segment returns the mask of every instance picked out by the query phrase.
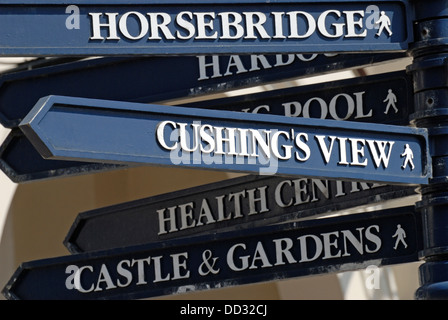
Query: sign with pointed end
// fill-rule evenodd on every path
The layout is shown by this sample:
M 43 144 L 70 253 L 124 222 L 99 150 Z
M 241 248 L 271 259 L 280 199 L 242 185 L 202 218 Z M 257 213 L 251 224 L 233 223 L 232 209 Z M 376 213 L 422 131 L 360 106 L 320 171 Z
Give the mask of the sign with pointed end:
M 270 226 L 155 243 L 148 245 L 79 254 L 24 263 L 19 267 L 2 291 L 7 299 L 39 300 L 136 299 L 218 288 L 311 275 L 357 270 L 371 266 L 376 267 L 418 261 L 418 253 L 422 248 L 421 218 L 414 211 L 414 206 L 405 207 L 324 219 L 318 219 Z
M 38 99 L 49 94 L 80 96 L 88 98 L 112 99 L 121 101 L 146 102 L 187 97 L 196 97 L 269 82 L 318 74 L 348 68 L 369 66 L 384 61 L 396 61 L 404 58 L 404 53 L 385 53 L 383 54 L 315 54 L 206 56 L 148 57 L 136 58 L 126 57 L 113 57 L 90 59 L 0 75 L 0 123 L 13 130 L 0 148 L 0 169 L 14 182 L 26 182 L 85 173 L 94 173 L 126 166 L 107 164 L 89 164 L 72 161 L 44 160 L 20 131 L 14 129 L 29 112 Z M 400 108 L 400 112 L 387 117 L 387 123 L 396 118 L 407 122 L 410 107 L 406 109 Z M 404 100 L 399 96 L 399 106 L 405 104 Z M 158 78 L 155 82 L 153 74 L 158 74 Z M 179 72 L 183 77 L 175 77 Z M 376 116 L 374 122 L 380 122 Z
M 21 129 L 44 158 L 95 162 L 128 163 L 167 166 L 180 166 L 192 168 L 263 174 L 269 174 L 377 182 L 401 184 L 426 184 L 431 174 L 427 129 L 408 127 L 316 119 L 291 118 L 279 116 L 188 108 L 55 96 L 50 96 L 40 100 L 20 125 Z
M 38 180 L 48 179 L 56 177 L 63 177 L 72 176 L 90 173 L 97 173 L 110 170 L 126 168 L 126 165 L 107 163 L 93 163 L 74 161 L 48 160 L 42 158 L 34 147 L 18 128 L 13 128 L 0 147 L 0 168 L 10 180 L 16 183 L 21 183 Z
M 408 0 L 382 0 L 362 2 L 350 0 L 329 1 L 315 0 L 302 1 L 286 0 L 268 2 L 264 0 L 208 0 L 195 3 L 183 0 L 121 1 L 66 1 L 62 3 L 48 0 L 37 2 L 32 0 L 10 1 L 0 2 L 0 56 L 49 56 L 162 55 L 234 54 L 273 53 L 366 52 L 405 51 L 413 40 L 412 9 Z
M 274 114 L 292 117 L 315 118 L 400 125 L 409 125 L 409 117 L 414 111 L 413 85 L 411 77 L 405 70 L 362 77 L 358 77 L 284 89 L 264 91 L 255 93 L 178 105 L 199 108 L 205 108 L 217 110 L 228 110 L 252 113 Z
M 73 253 L 89 252 L 151 243 L 168 240 L 239 229 L 245 229 L 290 221 L 307 217 L 318 217 L 338 211 L 364 205 L 376 205 L 392 199 L 403 198 L 418 194 L 413 186 L 394 186 L 379 184 L 317 179 L 264 176 L 251 175 L 236 178 L 123 203 L 80 213 L 71 228 L 64 241 L 65 246 Z
M 384 62 L 398 61 L 406 57 L 405 53 L 395 52 L 393 53 L 361 54 L 300 54 L 209 56 L 108 57 L 82 60 L 23 71 L 0 75 L 0 123 L 7 128 L 16 127 L 40 98 L 49 95 L 77 96 L 81 97 L 145 103 L 191 97 L 195 97 L 273 82 L 353 68 L 362 68 Z M 157 73 L 157 80 L 153 77 Z

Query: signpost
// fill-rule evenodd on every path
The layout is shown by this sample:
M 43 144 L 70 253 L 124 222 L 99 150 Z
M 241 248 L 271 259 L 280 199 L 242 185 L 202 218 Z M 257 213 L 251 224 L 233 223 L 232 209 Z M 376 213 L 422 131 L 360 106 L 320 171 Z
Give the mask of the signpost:
M 448 297 L 446 214 L 448 199 L 443 191 L 448 185 L 446 137 L 448 132 L 446 105 L 447 53 L 446 0 L 422 1 L 389 0 L 360 2 L 355 0 L 327 1 L 201 0 L 192 5 L 183 0 L 116 0 L 111 4 L 101 0 L 64 1 L 0 0 L 0 56 L 36 56 L 201 55 L 273 54 L 406 51 L 414 60 L 408 71 L 412 73 L 415 109 L 411 117 L 417 128 L 315 119 L 300 119 L 257 114 L 243 114 L 193 108 L 184 108 L 53 96 L 41 99 L 36 106 L 21 122 L 20 127 L 41 154 L 52 159 L 121 164 L 182 165 L 194 168 L 281 175 L 288 179 L 303 177 L 327 178 L 420 185 L 423 200 L 417 204 L 418 214 L 411 207 L 344 217 L 271 226 L 238 232 L 217 234 L 38 261 L 22 264 L 4 290 L 5 297 L 16 299 L 102 299 L 139 298 L 328 272 L 357 269 L 375 262 L 381 265 L 416 261 L 417 255 L 425 261 L 420 270 L 420 287 L 416 294 L 417 299 L 439 299 Z M 386 113 L 398 108 L 392 95 L 385 98 Z M 338 93 L 329 100 L 350 99 L 360 102 L 347 93 Z M 321 113 L 332 108 L 326 101 L 326 110 L 321 103 Z M 241 67 L 236 60 L 232 67 Z
M 0 122 L 4 127 L 11 128 L 16 127 L 40 98 L 49 95 L 79 96 L 80 97 L 144 103 L 190 97 L 195 97 L 284 80 L 322 74 L 338 70 L 371 66 L 386 61 L 396 61 L 405 57 L 405 53 L 378 53 L 376 54 L 300 54 L 209 56 L 108 57 L 84 60 L 0 75 Z
M 52 96 L 41 99 L 19 126 L 44 158 L 94 162 L 133 163 L 167 166 L 180 166 L 201 169 L 224 170 L 238 172 L 316 177 L 399 184 L 415 184 L 426 183 L 431 174 L 426 130 L 407 127 L 315 119 L 291 118 L 271 115 L 249 114 L 235 112 L 185 108 L 68 97 Z
M 108 3 L 101 1 L 64 1 L 64 4 L 49 0 L 38 2 L 31 0 L 14 1 L 2 0 L 0 4 L 0 28 L 2 32 L 0 39 L 0 55 L 31 56 L 54 56 L 149 55 L 243 54 L 260 53 L 292 53 L 405 51 L 412 40 L 412 12 L 408 0 L 380 0 L 373 3 L 350 0 L 336 1 L 301 1 L 285 0 L 270 2 L 259 0 L 224 0 L 202 1 L 193 4 L 184 0 L 170 0 L 134 1 L 125 0 Z
M 294 117 L 315 118 L 400 125 L 409 125 L 409 116 L 414 112 L 412 88 L 412 78 L 404 71 L 394 72 L 364 77 L 359 77 L 342 80 L 284 89 L 268 91 L 240 96 L 209 100 L 200 102 L 188 103 L 180 106 L 249 112 L 254 113 L 273 114 Z
M 189 107 L 208 108 L 212 109 L 274 114 L 292 117 L 316 117 L 364 122 L 408 125 L 409 116 L 413 111 L 412 82 L 404 71 L 365 77 L 359 77 L 316 85 L 304 86 L 230 98 L 208 100 L 204 102 L 188 103 Z M 26 182 L 35 180 L 97 172 L 125 167 L 125 165 L 98 164 L 88 164 L 76 161 L 50 161 L 43 159 L 23 134 L 14 130 L 0 148 L 0 168 L 13 182 Z M 36 80 L 31 74 L 26 77 L 20 73 L 13 73 L 6 82 L 10 82 L 0 99 L 0 107 L 9 115 L 7 123 L 15 123 L 31 110 L 29 95 L 37 96 L 39 92 L 79 92 L 67 85 L 72 72 L 84 74 L 76 68 L 67 70 L 61 66 L 48 68 L 55 71 L 55 75 L 39 72 Z M 116 64 L 99 63 L 98 70 L 87 68 L 92 74 L 84 84 L 79 86 L 83 91 L 85 84 L 96 90 L 87 89 L 85 95 L 109 96 L 110 88 L 114 94 L 127 95 L 135 100 L 152 100 L 150 92 L 157 92 L 158 88 L 165 91 L 169 87 L 175 91 L 164 95 L 171 94 L 174 99 L 179 92 L 171 86 L 152 87 L 146 91 L 142 86 L 136 90 L 114 89 L 114 85 L 94 86 L 90 81 L 98 80 L 95 74 L 102 76 L 104 70 L 114 69 Z M 278 68 L 278 73 L 273 71 L 256 72 L 258 81 L 265 76 L 271 79 L 294 73 L 299 74 L 310 68 L 325 69 L 328 64 L 307 65 L 305 69 L 303 61 L 291 70 Z M 151 66 L 154 61 L 175 61 L 171 58 L 155 58 L 151 60 L 121 60 L 117 58 L 106 58 L 123 63 L 118 65 L 129 73 L 135 72 L 146 63 Z M 206 79 L 198 81 L 199 73 L 207 74 L 204 63 L 199 63 L 199 71 L 189 79 L 197 86 L 189 89 L 196 94 L 210 92 L 214 82 Z M 30 93 L 15 101 L 11 98 L 18 96 L 18 90 L 33 88 L 32 83 L 41 90 L 34 89 L 34 94 Z M 223 90 L 243 81 L 241 77 L 237 78 L 231 77 L 232 81 L 215 90 Z M 248 62 L 249 56 L 235 56 L 231 59 Z M 275 61 L 274 56 L 268 56 L 265 61 Z M 60 81 L 60 87 L 49 84 Z M 179 67 L 178 63 L 173 63 L 171 67 Z M 222 70 L 218 64 L 212 68 Z M 126 79 L 124 71 L 119 74 Z M 337 56 L 324 59 L 334 59 L 338 60 Z M 84 61 L 75 63 L 76 65 L 86 63 Z M 384 55 L 377 55 L 377 61 Z M 221 61 L 228 61 L 223 59 L 229 57 L 220 57 Z M 111 75 L 112 83 L 117 83 Z M 47 88 L 41 81 L 48 84 Z M 78 82 L 83 83 L 80 77 Z M 361 58 L 355 61 L 361 62 Z M 190 83 L 187 78 L 186 84 Z M 1 104 L 2 99 L 5 104 Z
M 378 184 L 316 179 L 261 176 L 245 176 L 120 204 L 84 212 L 78 215 L 63 244 L 73 253 L 89 252 L 151 243 L 188 237 L 193 235 L 217 233 L 228 230 L 247 229 L 309 217 L 317 218 L 319 216 L 358 206 L 378 203 L 393 199 L 416 195 L 415 186 L 393 186 Z
M 319 219 L 203 236 L 160 242 L 148 245 L 87 253 L 23 263 L 2 291 L 7 299 L 83 299 L 135 299 L 217 288 L 310 275 L 355 270 L 372 266 L 381 266 L 416 261 L 422 245 L 420 220 L 412 207 L 406 207 L 325 219 Z

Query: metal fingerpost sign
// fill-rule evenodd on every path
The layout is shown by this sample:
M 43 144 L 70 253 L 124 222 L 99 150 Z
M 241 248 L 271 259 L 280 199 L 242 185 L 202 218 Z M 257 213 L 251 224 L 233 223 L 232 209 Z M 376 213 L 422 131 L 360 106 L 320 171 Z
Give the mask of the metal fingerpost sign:
M 293 175 L 403 184 L 426 184 L 431 174 L 427 130 L 420 128 L 314 119 L 291 118 L 279 116 L 188 108 L 55 96 L 49 96 L 41 99 L 19 126 L 43 157 L 51 159 L 174 166 L 262 174 Z

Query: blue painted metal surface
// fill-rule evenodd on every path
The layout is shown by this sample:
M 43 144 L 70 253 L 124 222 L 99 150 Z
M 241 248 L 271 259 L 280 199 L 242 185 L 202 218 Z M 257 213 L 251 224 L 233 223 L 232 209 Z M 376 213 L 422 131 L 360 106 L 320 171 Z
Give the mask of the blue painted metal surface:
M 181 293 L 186 290 L 195 291 L 311 275 L 362 269 L 371 266 L 382 266 L 417 261 L 421 243 L 421 221 L 411 205 L 406 207 L 324 219 L 318 219 L 224 233 L 160 242 L 148 245 L 122 248 L 106 251 L 100 251 L 23 263 L 14 274 L 2 291 L 7 299 L 61 299 L 134 299 Z
M 357 46 L 352 44 L 352 37 L 332 41 L 336 45 L 325 47 L 312 42 L 313 36 L 300 41 L 306 42 L 301 52 L 324 52 L 350 49 L 358 52 L 365 51 L 376 51 L 405 50 L 414 57 L 414 62 L 409 69 L 414 79 L 415 101 L 415 111 L 411 118 L 415 126 L 428 129 L 428 147 L 431 157 L 428 161 L 428 167 L 431 163 L 432 178 L 422 186 L 422 201 L 417 204 L 417 209 L 422 212 L 424 245 L 420 252 L 420 258 L 426 261 L 420 269 L 421 288 L 416 292 L 416 299 L 448 299 L 448 268 L 447 261 L 448 243 L 447 230 L 448 220 L 446 216 L 448 197 L 444 191 L 448 185 L 447 175 L 448 161 L 445 139 L 448 134 L 446 107 L 448 103 L 446 66 L 448 37 L 446 25 L 447 21 L 446 17 L 448 4 L 447 0 L 432 1 L 395 1 L 365 2 L 360 4 L 377 5 L 379 9 L 387 4 L 387 17 L 394 11 L 393 36 L 385 29 L 380 32 L 381 45 L 370 44 L 359 37 Z M 25 0 L 21 1 L 22 6 L 16 6 L 18 2 L 2 0 L 0 4 L 0 15 L 7 18 L 1 22 L 14 20 L 18 16 L 14 10 L 25 10 L 20 18 L 26 21 L 21 39 L 33 40 L 28 36 L 27 27 L 41 17 L 29 18 L 33 5 L 46 8 L 55 14 L 47 20 L 49 26 L 56 21 L 58 26 L 75 21 L 71 12 L 61 11 L 71 5 L 81 9 L 82 15 L 92 8 L 110 6 L 111 1 L 96 0 L 94 4 L 87 0 L 65 1 L 63 5 L 57 1 L 47 1 Z M 24 44 L 20 42 L 19 47 L 0 48 L 0 55 L 56 55 L 54 48 L 42 48 L 42 41 L 35 47 L 34 40 Z M 367 16 L 365 10 L 363 20 L 355 20 L 363 14 L 350 11 L 353 16 L 337 15 L 343 11 L 337 10 L 328 13 L 342 19 L 352 18 L 351 25 L 359 28 L 351 29 L 351 35 L 360 35 L 367 30 L 367 38 L 373 35 L 367 27 L 367 19 L 374 15 Z M 125 18 L 117 16 L 118 20 L 123 19 L 122 31 L 117 32 L 117 42 L 122 41 L 122 36 L 139 37 L 137 25 L 135 30 L 127 24 L 131 18 L 142 19 L 139 13 L 129 13 Z M 75 41 L 67 45 L 73 38 L 63 36 L 67 30 L 62 30 L 55 39 L 60 43 L 65 43 L 67 50 L 72 46 L 85 50 L 85 44 L 79 45 Z M 121 5 L 135 9 L 135 4 L 145 8 L 149 6 L 145 0 L 132 1 L 113 1 L 113 5 Z M 183 1 L 167 0 L 151 2 L 158 8 L 177 5 L 182 10 Z M 293 1 L 281 1 L 272 5 L 267 1 L 262 3 L 262 10 L 285 5 L 289 8 L 294 5 Z M 107 54 L 118 55 L 120 50 L 128 50 L 127 44 L 109 51 L 106 47 L 114 44 L 101 43 L 101 50 L 107 50 Z M 227 10 L 229 4 L 241 5 L 240 1 L 213 0 L 223 10 Z M 20 31 L 7 29 L 11 26 L 4 26 L 5 33 L 15 42 Z M 248 8 L 257 7 L 262 2 L 255 0 L 246 0 L 245 4 Z M 328 1 L 305 2 L 314 6 L 328 5 Z M 212 1 L 198 0 L 196 5 L 207 7 Z M 357 1 L 346 0 L 351 10 L 359 5 Z M 148 54 L 162 54 L 162 50 L 173 48 L 158 48 Z M 204 19 L 203 30 L 214 31 L 215 25 L 207 27 Z M 70 33 L 82 34 L 85 30 L 72 28 Z M 139 54 L 148 48 L 134 49 L 130 54 Z M 396 25 L 402 23 L 401 32 L 395 33 Z M 306 51 L 309 46 L 316 46 L 319 50 Z M 181 20 L 190 14 L 176 15 Z M 183 49 L 177 54 L 187 54 L 188 49 Z M 264 17 L 263 13 L 259 15 L 252 12 L 252 16 Z M 257 28 L 258 37 L 264 37 Z M 394 43 L 397 37 L 405 39 Z M 43 37 L 34 35 L 39 42 Z M 201 17 L 191 11 L 194 18 Z M 75 52 L 69 52 L 59 52 L 63 55 Z M 140 40 L 130 39 L 133 44 Z M 53 40 L 50 36 L 46 45 Z M 226 17 L 222 10 L 220 17 Z M 341 29 L 334 25 L 336 32 Z M 328 25 L 319 29 L 327 30 Z M 98 39 L 104 35 L 97 33 Z M 308 17 L 305 13 L 299 17 Z M 159 28 L 158 33 L 165 33 Z M 51 31 L 58 30 L 52 26 Z M 109 27 L 103 26 L 102 31 Z M 285 46 L 282 50 L 292 47 Z M 401 22 L 396 22 L 397 16 Z M 206 37 L 211 34 L 202 34 Z M 168 53 L 173 53 L 177 48 Z
M 239 230 L 291 221 L 307 217 L 317 218 L 337 211 L 364 205 L 371 205 L 393 199 L 402 198 L 417 194 L 416 187 L 410 186 L 393 186 L 381 184 L 315 179 L 278 177 L 250 175 L 177 191 L 88 211 L 79 214 L 64 241 L 65 246 L 73 253 L 87 252 L 132 246 L 188 237 L 195 235 L 216 233 L 233 230 Z
M 414 78 L 415 106 L 416 110 L 412 117 L 415 126 L 428 128 L 433 176 L 427 186 L 421 186 L 422 200 L 416 204 L 416 208 L 422 212 L 424 246 L 419 255 L 424 262 L 420 268 L 420 287 L 414 296 L 418 299 L 448 299 L 448 218 L 448 199 L 446 191 L 448 187 L 448 154 L 447 145 L 448 129 L 447 125 L 448 115 L 448 88 L 447 77 L 448 46 L 447 22 L 446 16 L 448 5 L 447 0 L 437 0 L 428 2 L 418 1 L 415 4 L 416 19 L 415 24 L 415 41 L 409 51 L 413 58 L 413 64 L 407 68 Z
M 0 75 L 0 123 L 7 128 L 16 127 L 40 98 L 49 95 L 60 95 L 134 102 L 152 102 L 199 96 L 289 79 L 307 77 L 343 69 L 360 68 L 406 57 L 404 53 L 386 53 L 382 54 L 299 54 L 277 55 L 212 56 L 144 57 L 108 57 L 72 62 L 29 70 Z M 182 73 L 182 77 L 176 76 Z
M 74 161 L 50 160 L 45 160 L 38 152 L 18 128 L 14 128 L 8 135 L 0 146 L 0 168 L 5 175 L 15 183 L 22 183 L 58 177 L 64 177 L 108 171 L 118 169 L 128 168 L 130 165 L 105 163 L 93 163 Z
M 371 76 L 348 79 L 278 90 L 272 90 L 264 92 L 233 97 L 209 100 L 177 105 L 199 108 L 205 108 L 217 110 L 228 110 L 253 113 L 272 114 L 293 117 L 315 118 L 400 125 L 409 125 L 409 115 L 414 112 L 412 88 L 413 84 L 410 76 L 404 71 L 400 71 Z
M 12 73 L 0 76 L 0 122 L 8 128 L 17 126 L 32 108 L 38 99 L 49 94 L 77 96 L 139 102 L 148 102 L 185 97 L 193 97 L 270 82 L 319 74 L 349 68 L 360 68 L 405 57 L 404 53 L 388 53 L 386 54 L 307 54 L 240 56 L 225 56 L 126 58 L 111 57 L 65 63 L 36 69 Z M 13 181 L 18 183 L 78 174 L 84 174 L 124 167 L 126 165 L 97 164 L 89 164 L 78 162 L 47 160 L 43 159 L 23 134 L 13 130 L 0 148 L 0 169 Z M 399 110 L 400 119 L 406 119 L 409 111 Z M 154 82 L 154 74 L 158 74 L 158 79 Z M 183 74 L 178 78 L 176 74 Z
M 52 96 L 41 99 L 19 126 L 44 158 L 95 162 L 134 163 L 168 166 L 181 166 L 193 168 L 264 174 L 293 175 L 403 184 L 426 184 L 431 174 L 426 130 L 407 127 L 315 119 L 290 118 L 279 116 L 164 106 L 56 96 Z
M 21 1 L 19 6 L 17 2 L 0 1 L 0 56 L 55 56 L 70 55 L 74 56 L 125 55 L 210 54 L 288 53 L 405 51 L 412 40 L 412 21 L 413 13 L 408 0 L 383 0 L 364 2 L 350 0 L 334 1 L 306 1 L 280 0 L 275 2 L 258 0 L 218 1 L 154 1 L 148 2 L 115 1 L 71 2 L 57 3 L 53 1 Z

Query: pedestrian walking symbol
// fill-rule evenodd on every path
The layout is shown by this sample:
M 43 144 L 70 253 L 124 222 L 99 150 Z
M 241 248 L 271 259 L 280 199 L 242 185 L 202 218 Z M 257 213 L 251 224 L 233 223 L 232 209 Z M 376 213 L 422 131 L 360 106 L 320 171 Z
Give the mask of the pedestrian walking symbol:
M 387 114 L 391 106 L 392 106 L 396 113 L 398 112 L 398 108 L 396 107 L 397 99 L 396 95 L 393 93 L 392 89 L 389 89 L 386 97 L 385 100 L 382 101 L 387 103 L 386 109 L 384 113 Z
M 394 250 L 397 250 L 398 245 L 401 243 L 402 243 L 405 249 L 408 246 L 404 239 L 406 238 L 406 233 L 404 229 L 402 228 L 400 224 L 398 224 L 397 227 L 397 229 L 395 233 L 392 237 L 395 238 L 395 237 L 397 238 L 394 246 Z
M 377 21 L 376 20 L 375 24 L 379 24 L 379 29 L 376 35 L 379 36 L 380 36 L 385 28 L 388 33 L 389 37 L 392 36 L 392 32 L 390 28 L 391 24 L 391 22 L 389 18 L 385 13 L 385 11 L 381 11 L 381 15 Z
M 413 152 L 409 145 L 410 144 L 405 144 L 405 149 L 403 153 L 402 152 L 401 157 L 405 157 L 402 167 L 402 169 L 405 169 L 409 163 L 412 171 L 414 168 L 415 167 L 412 159 L 414 158 Z

